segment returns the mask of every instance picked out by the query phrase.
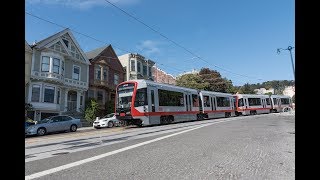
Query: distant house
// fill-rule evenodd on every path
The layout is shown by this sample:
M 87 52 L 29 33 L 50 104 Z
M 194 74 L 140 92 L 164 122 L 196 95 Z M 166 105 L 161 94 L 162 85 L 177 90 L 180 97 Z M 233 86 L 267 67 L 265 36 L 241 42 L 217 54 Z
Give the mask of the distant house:
M 91 64 L 89 67 L 89 89 L 86 94 L 86 99 L 91 98 L 95 98 L 100 106 L 100 109 L 105 110 L 108 105 L 107 103 L 111 103 L 113 106 L 115 99 L 115 94 L 116 86 L 120 83 L 124 81 L 124 70 L 114 50 L 111 45 L 107 45 L 109 46 L 104 46 L 91 51 L 86 53 L 87 56 Z M 101 116 L 105 114 L 102 110 Z
M 152 67 L 155 63 L 155 62 L 149 59 L 147 59 L 143 56 L 137 53 L 130 53 L 126 54 L 119 56 L 118 57 L 121 63 L 125 70 L 125 81 L 129 80 L 144 79 L 152 80 L 153 81 Z
M 286 95 L 291 97 L 292 98 L 295 94 L 295 86 L 286 86 L 283 92 L 283 95 Z
M 169 74 L 162 70 L 154 66 L 153 65 L 152 70 L 153 78 L 155 82 L 169 84 L 175 85 L 176 83 L 176 79 L 173 75 Z
M 84 93 L 88 90 L 88 86 L 89 61 L 69 29 L 65 29 L 31 46 L 32 52 L 31 80 L 28 89 L 28 93 L 27 101 L 33 105 L 34 110 L 29 112 L 28 113 L 28 117 L 35 120 L 39 120 L 53 115 L 62 114 L 72 114 L 74 115 L 79 114 L 84 107 Z
M 274 94 L 274 89 L 272 88 L 268 89 L 268 90 L 264 88 L 259 88 L 261 89 L 254 89 L 254 92 L 257 94 L 263 94 L 270 93 Z

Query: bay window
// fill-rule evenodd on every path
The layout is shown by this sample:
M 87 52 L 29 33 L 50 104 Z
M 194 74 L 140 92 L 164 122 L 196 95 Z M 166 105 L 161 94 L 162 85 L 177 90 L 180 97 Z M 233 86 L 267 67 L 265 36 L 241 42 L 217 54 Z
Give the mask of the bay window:
M 54 103 L 54 95 L 55 89 L 54 87 L 46 86 L 45 85 L 44 92 L 44 102 L 53 103 Z
M 64 75 L 64 61 L 60 61 L 63 63 L 61 63 L 61 67 L 62 71 L 61 74 Z
M 57 101 L 56 99 L 57 104 L 60 104 L 60 89 L 57 89 Z
M 44 72 L 49 72 L 50 62 L 50 57 L 46 56 L 42 56 L 41 71 Z
M 55 73 L 59 74 L 60 64 L 60 60 L 61 59 L 53 58 L 53 73 Z
M 31 101 L 34 102 L 39 102 L 40 100 L 40 85 L 32 85 L 32 90 Z
M 97 77 L 95 79 L 101 80 L 101 67 L 100 66 L 96 66 L 95 69 L 95 75 L 96 73 L 95 77 Z
M 135 71 L 135 60 L 131 60 L 131 71 Z
M 103 80 L 106 81 L 107 81 L 107 69 L 103 69 Z
M 75 66 L 74 64 L 73 69 L 73 73 L 72 78 L 75 80 L 80 80 L 80 67 L 79 66 Z
M 114 74 L 114 84 L 117 85 L 119 84 L 119 76 L 116 74 Z

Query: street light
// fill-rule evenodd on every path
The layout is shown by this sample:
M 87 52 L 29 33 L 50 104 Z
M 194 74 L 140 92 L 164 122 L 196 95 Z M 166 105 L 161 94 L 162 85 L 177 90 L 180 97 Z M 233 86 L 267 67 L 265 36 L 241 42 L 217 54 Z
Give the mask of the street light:
M 281 50 L 288 50 L 290 53 L 291 60 L 292 66 L 294 77 L 295 79 L 295 71 L 293 62 L 292 53 L 293 52 L 291 52 L 294 47 L 288 46 L 288 48 L 287 49 L 279 48 L 277 49 L 277 53 L 280 54 Z

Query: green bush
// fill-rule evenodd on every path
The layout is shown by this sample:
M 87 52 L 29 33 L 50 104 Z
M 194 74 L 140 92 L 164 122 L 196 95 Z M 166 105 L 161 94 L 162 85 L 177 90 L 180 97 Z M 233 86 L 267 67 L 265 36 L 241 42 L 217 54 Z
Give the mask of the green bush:
M 93 122 L 95 119 L 97 115 L 98 111 L 98 104 L 95 99 L 90 99 L 87 104 L 85 111 L 85 119 L 90 122 Z

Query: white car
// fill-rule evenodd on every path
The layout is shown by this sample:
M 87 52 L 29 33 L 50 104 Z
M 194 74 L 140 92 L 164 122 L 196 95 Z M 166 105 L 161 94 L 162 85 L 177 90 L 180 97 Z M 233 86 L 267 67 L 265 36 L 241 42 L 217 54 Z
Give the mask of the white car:
M 121 122 L 117 119 L 116 118 L 115 113 L 110 113 L 112 114 L 109 114 L 105 116 L 100 119 L 94 121 L 93 123 L 93 127 L 97 129 L 103 128 L 104 127 L 108 127 L 110 128 L 114 126 L 121 126 Z

